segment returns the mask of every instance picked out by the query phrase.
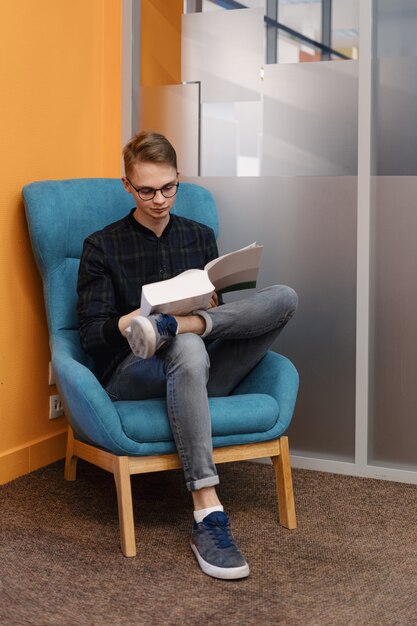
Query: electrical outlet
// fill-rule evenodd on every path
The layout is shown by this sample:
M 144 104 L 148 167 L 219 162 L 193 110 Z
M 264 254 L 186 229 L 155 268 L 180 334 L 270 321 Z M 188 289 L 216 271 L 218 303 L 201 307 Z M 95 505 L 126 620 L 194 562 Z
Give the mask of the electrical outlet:
M 59 417 L 63 415 L 64 413 L 62 402 L 59 395 L 57 394 L 49 396 L 49 419 L 54 419 Z
M 50 386 L 55 385 L 55 378 L 54 373 L 51 362 L 49 362 L 48 377 L 48 383 Z

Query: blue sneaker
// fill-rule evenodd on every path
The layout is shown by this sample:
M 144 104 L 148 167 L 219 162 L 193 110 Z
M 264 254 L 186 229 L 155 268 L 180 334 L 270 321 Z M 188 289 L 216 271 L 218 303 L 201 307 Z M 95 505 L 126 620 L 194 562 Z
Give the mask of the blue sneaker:
M 176 336 L 178 327 L 177 321 L 173 316 L 165 314 L 155 314 L 148 317 L 142 316 L 137 316 L 132 318 L 130 326 L 126 330 L 126 336 L 133 353 L 137 356 L 144 359 L 152 357 L 159 348 L 169 340 Z
M 231 531 L 228 517 L 224 512 L 216 511 L 205 517 L 201 523 L 194 522 L 192 530 L 190 545 L 203 572 L 212 577 L 223 579 L 237 579 L 249 576 L 249 567 L 244 557 L 237 547 L 233 538 Z

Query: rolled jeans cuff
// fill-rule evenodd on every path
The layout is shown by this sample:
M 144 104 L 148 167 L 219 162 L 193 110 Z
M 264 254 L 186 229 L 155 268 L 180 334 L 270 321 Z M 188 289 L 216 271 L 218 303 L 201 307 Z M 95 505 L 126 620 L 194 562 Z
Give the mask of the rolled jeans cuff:
M 217 485 L 220 481 L 218 475 L 214 475 L 214 476 L 194 481 L 190 481 L 186 483 L 187 487 L 189 491 L 195 491 L 199 490 L 203 488 L 210 487 Z
M 208 336 L 211 332 L 212 331 L 213 323 L 211 318 L 207 311 L 203 310 L 198 310 L 193 312 L 194 315 L 198 315 L 204 319 L 206 324 L 205 330 L 201 336 L 203 339 Z

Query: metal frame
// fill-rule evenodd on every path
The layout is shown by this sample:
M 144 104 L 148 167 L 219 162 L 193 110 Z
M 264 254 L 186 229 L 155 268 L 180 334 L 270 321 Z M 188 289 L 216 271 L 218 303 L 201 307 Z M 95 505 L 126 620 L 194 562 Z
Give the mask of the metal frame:
M 278 28 L 273 24 L 266 22 L 266 64 L 273 64 L 278 62 Z M 266 16 L 273 22 L 278 23 L 278 0 L 266 0 Z
M 329 51 L 331 50 L 332 30 L 332 0 L 321 0 L 322 2 L 321 7 L 322 5 L 322 43 L 329 50 L 322 50 L 321 57 L 322 60 L 331 60 L 331 55 Z

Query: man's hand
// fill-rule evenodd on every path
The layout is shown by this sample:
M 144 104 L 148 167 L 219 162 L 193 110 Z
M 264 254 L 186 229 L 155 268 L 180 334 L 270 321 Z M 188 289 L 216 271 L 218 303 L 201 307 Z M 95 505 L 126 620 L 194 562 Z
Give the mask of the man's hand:
M 213 292 L 210 302 L 208 306 L 208 309 L 215 307 L 217 307 L 219 303 L 218 298 L 218 296 L 216 292 Z

